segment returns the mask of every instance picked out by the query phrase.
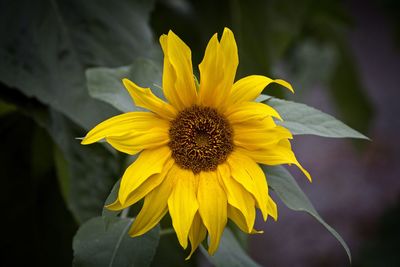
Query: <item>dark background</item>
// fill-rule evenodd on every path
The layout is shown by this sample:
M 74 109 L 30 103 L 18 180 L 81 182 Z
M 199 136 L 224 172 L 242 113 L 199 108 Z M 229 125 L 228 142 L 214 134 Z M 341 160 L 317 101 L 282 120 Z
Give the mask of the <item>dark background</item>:
M 123 159 L 100 146 L 84 149 L 74 137 L 85 135 L 86 130 L 117 112 L 106 104 L 89 100 L 85 87 L 84 69 L 97 66 L 115 67 L 129 64 L 138 57 L 158 58 L 157 37 L 171 29 L 191 47 L 195 66 L 201 61 L 207 41 L 216 32 L 221 33 L 225 25 L 234 31 L 239 48 L 240 65 L 237 78 L 250 74 L 261 74 L 290 81 L 296 90 L 296 95 L 286 95 L 280 87 L 269 87 L 266 93 L 305 103 L 335 116 L 371 138 L 372 142 L 321 138 L 312 136 L 295 136 L 294 149 L 300 160 L 313 176 L 312 185 L 294 169 L 290 168 L 322 217 L 342 235 L 353 253 L 353 266 L 400 266 L 399 246 L 400 238 L 400 162 L 399 158 L 400 110 L 399 100 L 400 68 L 400 2 L 394 0 L 372 1 L 184 1 L 90 1 L 2 1 L 0 5 L 0 78 L 1 202 L 3 206 L 0 265 L 70 266 L 72 259 L 72 239 L 80 223 L 100 213 L 102 204 L 112 185 L 123 169 Z M 317 222 L 305 213 L 292 212 L 279 202 L 279 222 L 256 223 L 266 233 L 249 238 L 249 252 L 262 266 L 349 266 L 347 258 L 339 243 Z M 205 264 L 202 260 L 186 262 L 170 255 L 159 255 L 158 266 L 192 266 Z

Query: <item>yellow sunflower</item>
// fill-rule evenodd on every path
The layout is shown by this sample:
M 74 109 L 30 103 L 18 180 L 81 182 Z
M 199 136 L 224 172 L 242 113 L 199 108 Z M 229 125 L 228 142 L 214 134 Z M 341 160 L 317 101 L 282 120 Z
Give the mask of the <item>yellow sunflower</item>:
M 287 164 L 296 164 L 310 180 L 309 174 L 301 167 L 292 151 L 288 139 L 292 138 L 290 131 L 276 124 L 274 119 L 281 119 L 279 115 L 272 107 L 254 101 L 268 84 L 274 82 L 293 90 L 289 83 L 282 80 L 273 80 L 265 76 L 251 75 L 234 82 L 238 61 L 238 52 L 233 33 L 225 27 L 221 40 L 215 34 L 208 43 L 203 60 L 199 66 L 200 74 L 200 84 L 198 89 L 193 74 L 190 48 L 172 31 L 159 37 L 164 55 L 162 87 L 167 103 L 154 95 L 149 88 L 142 88 L 126 78 L 123 83 L 136 105 L 151 112 L 130 112 L 113 117 L 101 123 L 91 130 L 83 140 L 81 144 L 90 144 L 104 139 L 117 150 L 132 155 L 140 153 L 137 159 L 126 170 L 122 177 L 117 200 L 106 207 L 111 210 L 122 210 L 144 198 L 143 207 L 131 226 L 129 233 L 132 237 L 141 235 L 153 229 L 168 211 L 179 242 L 184 249 L 191 243 L 191 255 L 208 234 L 209 242 L 208 251 L 211 255 L 216 252 L 221 236 L 229 218 L 243 231 L 247 233 L 258 232 L 253 229 L 257 207 L 265 220 L 270 216 L 277 220 L 277 206 L 269 195 L 266 177 L 258 163 L 270 165 Z

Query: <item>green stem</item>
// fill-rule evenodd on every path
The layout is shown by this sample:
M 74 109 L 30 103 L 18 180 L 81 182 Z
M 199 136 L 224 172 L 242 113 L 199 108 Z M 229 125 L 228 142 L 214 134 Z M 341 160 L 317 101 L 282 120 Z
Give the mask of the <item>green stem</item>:
M 174 229 L 172 228 L 168 228 L 166 229 L 162 229 L 160 232 L 160 236 L 162 236 L 174 233 Z
M 123 218 L 127 218 L 128 216 L 129 211 L 129 207 L 125 209 L 121 212 L 121 213 L 120 217 Z

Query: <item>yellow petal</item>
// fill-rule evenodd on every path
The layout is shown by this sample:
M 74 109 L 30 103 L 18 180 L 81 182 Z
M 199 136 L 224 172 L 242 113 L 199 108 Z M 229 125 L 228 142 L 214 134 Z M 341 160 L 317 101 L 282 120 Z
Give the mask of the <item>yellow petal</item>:
M 164 54 L 163 83 L 163 88 L 164 94 L 167 99 L 177 110 L 181 110 L 187 107 L 189 107 L 196 103 L 197 97 L 197 92 L 193 75 L 193 73 L 190 48 L 176 35 L 171 31 L 169 31 L 168 35 L 163 35 L 160 37 L 160 41 Z
M 231 124 L 233 128 L 238 127 L 240 127 L 244 129 L 260 129 L 269 130 L 275 128 L 277 125 L 274 120 L 271 116 L 267 116 L 266 118 L 262 119 L 261 120 L 256 118 L 256 119 L 251 120 L 237 121 L 235 123 L 231 123 Z
M 280 116 L 276 110 L 268 105 L 262 103 L 250 102 L 244 102 L 239 104 L 230 106 L 225 113 L 225 115 L 232 124 L 238 123 L 242 123 L 246 121 L 257 120 L 262 120 L 270 116 L 277 118 L 282 120 Z
M 223 34 L 221 38 L 220 47 L 221 52 L 223 56 L 223 60 L 224 80 L 223 79 L 224 85 L 224 89 L 227 90 L 227 93 L 231 91 L 233 83 L 235 78 L 236 72 L 239 62 L 237 45 L 234 36 L 233 32 L 228 28 L 224 28 Z M 224 93 L 222 97 L 221 102 L 225 101 L 228 96 Z
M 130 236 L 134 237 L 139 236 L 145 233 L 150 230 L 159 223 L 163 216 L 167 213 L 168 209 L 167 202 L 172 190 L 175 181 L 174 170 L 175 166 L 173 166 L 163 182 L 146 196 L 144 202 L 143 207 L 134 221 L 129 232 Z
M 240 230 L 246 233 L 255 234 L 259 233 L 263 233 L 263 231 L 260 231 L 256 230 L 253 228 L 249 231 L 247 223 L 245 218 L 241 212 L 236 208 L 230 205 L 228 205 L 228 217 L 238 226 Z
M 157 127 L 153 127 L 150 131 L 134 133 L 127 134 L 123 136 L 111 136 L 106 138 L 106 141 L 116 149 L 122 152 L 133 155 L 139 152 L 144 149 L 152 149 L 160 146 L 165 145 L 169 142 L 169 132 L 168 134 L 169 127 L 165 127 L 161 128 Z
M 199 206 L 199 212 L 203 222 L 208 231 L 209 235 L 210 242 L 208 252 L 212 255 L 216 252 L 222 234 L 225 226 L 227 222 L 227 200 L 226 195 L 219 183 L 217 174 L 214 170 L 209 172 L 201 172 L 199 176 L 198 194 L 197 195 Z
M 252 75 L 243 78 L 233 84 L 230 100 L 231 103 L 238 103 L 250 101 L 254 101 L 261 93 L 265 87 L 272 83 L 276 83 L 281 85 L 285 87 L 294 93 L 292 86 L 287 82 L 283 80 L 278 79 L 274 80 L 264 76 L 258 75 Z
M 168 204 L 169 212 L 171 216 L 173 226 L 177 235 L 179 242 L 185 250 L 188 244 L 188 236 L 193 220 L 194 216 L 198 209 L 198 205 L 196 195 L 196 183 L 194 173 L 190 170 L 178 169 L 175 174 L 176 181 L 174 187 L 170 196 L 168 200 Z
M 139 156 L 134 163 L 131 164 L 126 170 L 122 178 L 121 183 L 119 190 L 118 198 L 121 204 L 124 205 L 128 196 L 142 184 L 146 179 L 155 174 L 161 173 L 164 168 L 166 162 L 171 156 L 171 152 L 169 146 L 164 146 L 154 149 L 144 150 Z
M 189 238 L 191 245 L 191 251 L 186 260 L 190 259 L 190 258 L 201 242 L 205 239 L 206 235 L 206 229 L 204 225 L 198 212 L 197 212 L 194 217 L 192 225 L 189 234 Z
M 177 112 L 174 107 L 160 99 L 151 92 L 150 88 L 143 88 L 137 85 L 131 81 L 127 79 L 123 79 L 123 83 L 131 96 L 136 105 L 137 106 L 142 107 L 151 111 L 155 113 L 159 116 L 165 119 L 169 120 L 173 120 L 176 116 Z
M 110 210 L 117 211 L 124 209 L 136 203 L 164 181 L 165 176 L 169 171 L 174 163 L 174 161 L 171 157 L 165 164 L 165 167 L 161 173 L 153 174 L 147 179 L 136 189 L 130 193 L 126 201 L 122 206 L 118 199 L 114 202 L 105 207 Z
M 294 164 L 300 169 L 309 180 L 311 182 L 312 180 L 310 174 L 301 166 L 291 148 L 290 142 L 286 139 L 282 139 L 281 141 L 276 144 L 267 147 L 263 149 L 257 150 L 249 150 L 242 148 L 237 149 L 240 153 L 245 154 L 250 157 L 257 162 L 268 165 Z
M 268 186 L 265 177 L 264 173 L 257 163 L 253 160 L 247 156 L 235 150 L 232 152 L 227 161 L 230 167 L 232 177 L 244 187 L 247 191 L 251 193 L 256 201 L 257 205 L 260 209 L 262 213 L 264 220 L 268 219 L 267 218 L 268 212 L 267 208 L 268 202 Z
M 225 163 L 218 166 L 218 171 L 227 196 L 228 203 L 236 208 L 241 211 L 241 212 L 245 218 L 246 223 L 248 232 L 252 231 L 254 224 L 256 215 L 255 212 L 255 203 L 254 199 L 249 192 L 245 190 L 245 188 L 234 179 L 231 176 L 230 170 L 228 164 Z
M 278 216 L 277 206 L 273 199 L 269 196 L 268 197 L 268 213 L 276 222 L 278 218 Z
M 200 81 L 199 104 L 214 107 L 221 111 L 225 109 L 227 103 L 226 99 L 229 97 L 238 64 L 238 55 L 236 43 L 232 32 L 227 28 L 225 28 L 221 39 L 221 43 L 218 42 L 217 33 L 212 37 L 207 46 L 203 60 L 199 66 L 200 74 Z
M 290 131 L 283 127 L 279 126 L 270 129 L 256 128 L 249 128 L 242 124 L 234 124 L 232 125 L 234 132 L 234 144 L 241 147 L 245 148 L 249 150 L 254 150 L 261 149 L 270 145 L 278 143 L 280 140 L 285 139 L 292 138 L 292 135 Z
M 161 127 L 168 127 L 168 122 L 159 118 L 153 114 L 149 112 L 130 112 L 115 116 L 102 122 L 88 132 L 84 139 L 80 142 L 84 145 L 93 143 L 98 141 L 104 138 L 114 136 L 120 136 L 125 135 L 129 133 L 140 133 L 149 131 L 158 125 Z

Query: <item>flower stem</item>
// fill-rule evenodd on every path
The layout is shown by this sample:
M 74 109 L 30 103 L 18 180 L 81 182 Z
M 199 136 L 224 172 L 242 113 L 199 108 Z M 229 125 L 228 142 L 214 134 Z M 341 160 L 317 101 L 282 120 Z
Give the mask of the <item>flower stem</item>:
M 120 217 L 123 218 L 127 218 L 128 216 L 129 211 L 129 207 L 123 210 L 122 211 Z
M 168 228 L 166 229 L 162 229 L 160 232 L 160 236 L 162 236 L 174 233 L 174 229 L 172 228 Z

